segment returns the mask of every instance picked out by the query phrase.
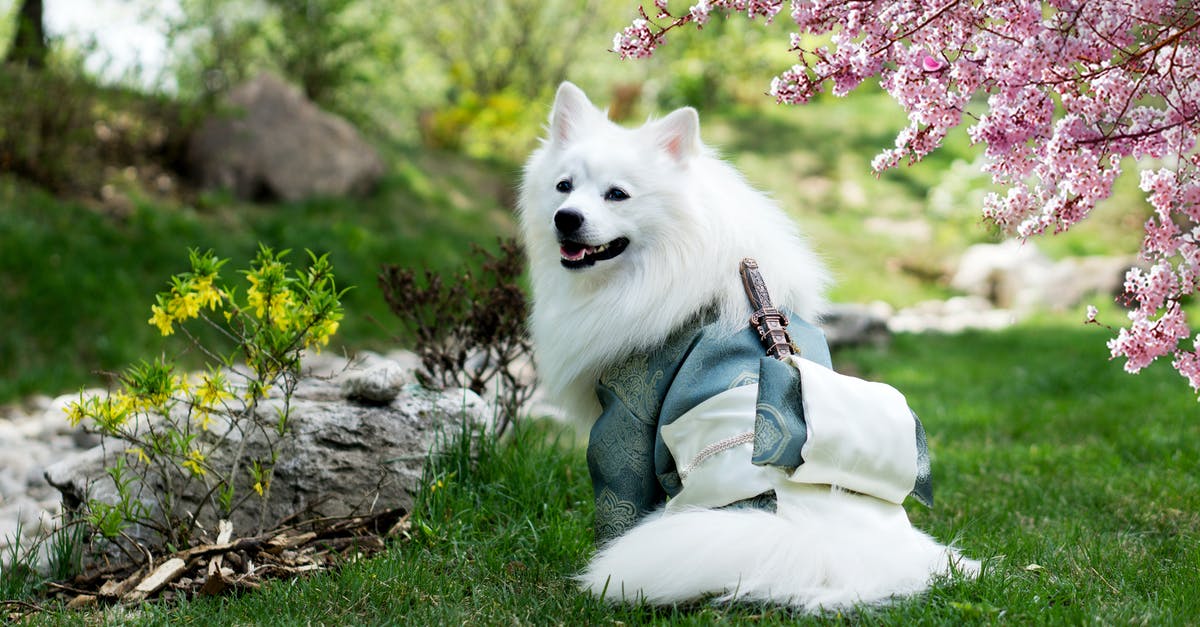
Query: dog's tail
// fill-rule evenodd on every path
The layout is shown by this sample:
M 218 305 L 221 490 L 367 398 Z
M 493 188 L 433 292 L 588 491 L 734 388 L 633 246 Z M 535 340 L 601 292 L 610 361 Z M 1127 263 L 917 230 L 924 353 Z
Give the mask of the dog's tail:
M 749 509 L 701 509 L 656 513 L 602 549 L 578 579 L 584 588 L 613 601 L 673 604 L 715 595 L 718 601 L 744 600 L 780 603 L 810 610 L 886 601 L 892 597 L 923 592 L 937 577 L 958 574 L 976 576 L 981 566 L 912 527 L 902 507 L 885 503 L 863 504 L 866 497 L 833 491 L 817 502 L 779 509 L 778 513 Z

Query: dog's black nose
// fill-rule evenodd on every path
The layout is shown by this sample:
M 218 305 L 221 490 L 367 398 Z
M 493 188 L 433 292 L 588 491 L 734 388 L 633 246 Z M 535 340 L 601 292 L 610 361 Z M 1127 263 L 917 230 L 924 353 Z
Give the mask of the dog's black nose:
M 583 225 L 584 219 L 583 214 L 574 209 L 560 209 L 554 215 L 554 222 L 557 229 L 561 234 L 565 235 L 570 234 L 576 231 Z

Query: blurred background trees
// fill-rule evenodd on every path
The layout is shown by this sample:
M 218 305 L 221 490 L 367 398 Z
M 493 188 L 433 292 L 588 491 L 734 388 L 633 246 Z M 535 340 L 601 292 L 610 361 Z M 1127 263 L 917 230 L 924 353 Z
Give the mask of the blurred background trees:
M 543 102 L 559 82 L 569 77 L 603 101 L 612 100 L 612 115 L 620 120 L 686 104 L 708 109 L 761 97 L 764 72 L 786 56 L 759 25 L 717 20 L 708 27 L 743 43 L 741 54 L 727 55 L 683 41 L 650 63 L 624 63 L 608 52 L 612 35 L 632 14 L 633 4 L 591 0 L 506 0 L 484 3 L 461 1 L 430 3 L 411 0 L 178 0 L 171 2 L 132 0 L 115 4 L 139 11 L 147 23 L 163 23 L 166 57 L 141 66 L 110 57 L 98 38 L 62 33 L 47 35 L 44 0 L 0 0 L 0 45 L 10 81 L 18 68 L 43 70 L 80 88 L 73 98 L 59 92 L 51 101 L 67 106 L 90 97 L 88 91 L 131 92 L 147 99 L 165 99 L 192 112 L 171 120 L 169 125 L 184 124 L 214 107 L 232 87 L 264 71 L 274 72 L 302 89 L 308 98 L 388 141 L 466 153 L 475 157 L 519 160 L 531 147 L 545 115 Z M 32 86 L 15 85 L 2 96 L 9 114 L 22 107 L 34 110 L 6 118 L 6 128 L 39 114 L 55 116 L 29 97 Z M 107 5 L 65 0 L 48 1 L 83 13 L 98 32 L 104 30 Z M 45 120 L 55 134 L 74 135 L 74 125 L 93 126 L 94 119 L 69 122 Z M 8 149 L 11 154 L 37 152 L 39 160 L 55 158 L 25 145 Z M 61 189 L 51 175 L 33 174 L 34 178 Z M 56 170 L 46 165 L 23 170 Z
M 35 69 L 41 69 L 45 65 L 48 49 L 43 19 L 43 0 L 21 0 L 16 16 L 15 34 L 3 61 L 8 64 L 26 66 Z

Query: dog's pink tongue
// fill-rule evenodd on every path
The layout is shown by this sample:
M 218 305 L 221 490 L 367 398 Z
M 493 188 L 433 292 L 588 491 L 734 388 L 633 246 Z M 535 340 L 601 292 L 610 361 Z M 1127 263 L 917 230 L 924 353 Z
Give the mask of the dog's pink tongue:
M 563 259 L 570 261 L 577 261 L 581 260 L 594 249 L 588 246 L 584 246 L 572 243 L 573 244 L 565 244 L 560 247 L 560 254 Z

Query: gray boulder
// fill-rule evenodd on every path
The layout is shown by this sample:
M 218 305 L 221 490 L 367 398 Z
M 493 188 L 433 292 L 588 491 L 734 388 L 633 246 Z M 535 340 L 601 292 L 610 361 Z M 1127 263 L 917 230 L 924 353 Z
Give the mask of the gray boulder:
M 301 379 L 289 404 L 289 436 L 278 448 L 278 459 L 265 499 L 255 495 L 246 461 L 235 477 L 237 498 L 247 497 L 247 506 L 235 510 L 230 522 L 240 537 L 271 529 L 285 519 L 366 514 L 394 508 L 411 508 L 428 454 L 472 424 L 485 423 L 491 418 L 484 403 L 475 393 L 460 389 L 430 391 L 404 382 L 405 377 L 392 376 L 398 366 L 376 357 L 367 370 L 388 371 L 388 376 L 369 376 L 372 398 L 364 401 L 359 394 L 347 399 L 348 389 L 360 389 L 343 381 L 363 373 L 353 366 L 331 376 Z M 116 488 L 104 470 L 119 455 L 125 455 L 123 448 L 109 443 L 107 449 L 98 446 L 47 468 L 44 477 L 62 493 L 64 508 L 71 512 L 90 499 L 116 503 Z M 199 437 L 227 439 L 226 445 L 208 457 L 212 468 L 229 468 L 232 451 L 243 448 L 245 460 L 268 456 L 267 435 L 254 430 L 244 433 L 216 421 Z M 212 481 L 192 481 L 188 490 L 180 493 L 176 511 L 201 511 L 195 527 L 213 531 L 219 518 L 213 506 L 196 507 L 208 495 Z M 166 480 L 153 473 L 133 488 L 147 506 L 156 508 L 154 496 L 166 493 Z M 262 400 L 254 415 L 264 424 L 272 426 L 285 404 L 279 396 Z M 148 529 L 134 529 L 128 533 L 139 542 L 154 547 L 161 539 Z M 383 390 L 390 382 L 396 389 Z
M 821 317 L 820 324 L 830 348 L 834 349 L 842 347 L 865 345 L 880 347 L 884 346 L 892 339 L 887 323 L 893 312 L 892 307 L 883 301 L 868 304 L 848 303 L 831 304 L 828 310 Z
M 1052 271 L 1055 263 L 1042 253 L 1033 243 L 1010 240 L 997 244 L 977 244 L 970 247 L 964 252 L 950 281 L 950 286 L 969 295 L 982 298 L 1001 308 L 1012 309 L 1027 309 L 1038 305 L 1042 296 L 1042 284 L 1046 275 Z
M 1022 313 L 1037 309 L 1065 310 L 1080 304 L 1089 294 L 1116 295 L 1123 289 L 1125 272 L 1137 262 L 1133 256 L 1095 256 L 1066 258 L 1056 262 L 1045 255 L 1031 242 L 1010 240 L 999 244 L 975 244 L 964 252 L 950 282 L 950 286 L 969 295 L 986 299 L 997 307 Z
M 344 119 L 322 110 L 306 99 L 298 89 L 269 74 L 265 73 L 231 90 L 226 105 L 227 111 L 204 122 L 189 140 L 188 161 L 197 179 L 204 187 L 229 189 L 243 199 L 294 201 L 316 196 L 360 195 L 372 189 L 384 171 L 383 161 L 375 149 L 366 143 L 354 127 Z
M 1042 302 L 1052 310 L 1060 311 L 1068 309 L 1081 303 L 1090 295 L 1117 296 L 1123 292 L 1126 273 L 1138 263 L 1134 256 L 1087 256 L 1067 258 L 1057 262 L 1052 273 L 1045 278 L 1042 291 Z
M 991 302 L 980 296 L 961 296 L 943 300 L 925 301 L 898 311 L 888 322 L 888 328 L 895 333 L 958 333 L 972 329 L 997 330 L 1016 324 L 1018 317 L 1012 310 L 995 308 Z

